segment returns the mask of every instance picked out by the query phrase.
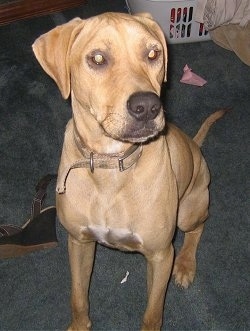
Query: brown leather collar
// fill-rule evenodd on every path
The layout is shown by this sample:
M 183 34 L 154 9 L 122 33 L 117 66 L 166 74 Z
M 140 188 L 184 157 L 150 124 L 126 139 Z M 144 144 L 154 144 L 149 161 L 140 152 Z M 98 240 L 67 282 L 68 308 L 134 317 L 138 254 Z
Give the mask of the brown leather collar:
M 125 152 L 117 153 L 105 153 L 101 154 L 92 151 L 87 148 L 82 141 L 75 126 L 74 131 L 74 139 L 77 147 L 80 152 L 86 161 L 81 160 L 86 168 L 90 168 L 91 172 L 93 173 L 95 168 L 110 169 L 119 169 L 121 172 L 131 167 L 140 157 L 142 153 L 142 149 L 143 149 L 141 144 L 135 144 L 128 148 Z
M 66 189 L 66 183 L 67 177 L 71 169 L 80 168 L 89 168 L 93 174 L 95 168 L 110 169 L 117 169 L 121 172 L 129 168 L 138 161 L 142 153 L 143 148 L 141 144 L 135 144 L 130 147 L 124 152 L 118 153 L 102 154 L 94 152 L 90 150 L 85 146 L 80 137 L 75 126 L 74 127 L 74 139 L 77 147 L 83 158 L 78 160 L 72 164 L 64 168 L 58 177 L 57 186 L 56 191 L 60 194 L 65 193 Z

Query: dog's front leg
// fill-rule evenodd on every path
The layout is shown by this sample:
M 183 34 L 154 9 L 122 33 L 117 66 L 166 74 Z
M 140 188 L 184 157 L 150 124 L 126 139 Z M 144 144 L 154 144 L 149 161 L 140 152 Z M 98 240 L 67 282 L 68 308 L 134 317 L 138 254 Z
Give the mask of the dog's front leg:
M 158 252 L 152 255 L 148 256 L 146 254 L 147 262 L 147 278 L 148 300 L 147 307 L 143 319 L 142 331 L 150 330 L 153 331 L 159 331 L 161 327 L 162 323 L 162 319 L 164 302 L 167 285 L 169 280 L 172 268 L 174 252 L 172 245 L 164 251 Z
M 91 242 L 81 243 L 69 236 L 68 243 L 70 265 L 71 269 L 72 285 L 71 301 L 72 309 L 72 322 L 68 330 L 77 330 L 79 331 L 90 330 L 91 326 L 91 322 L 89 318 L 89 300 L 88 298 L 89 284 L 92 271 L 95 251 L 95 242 Z

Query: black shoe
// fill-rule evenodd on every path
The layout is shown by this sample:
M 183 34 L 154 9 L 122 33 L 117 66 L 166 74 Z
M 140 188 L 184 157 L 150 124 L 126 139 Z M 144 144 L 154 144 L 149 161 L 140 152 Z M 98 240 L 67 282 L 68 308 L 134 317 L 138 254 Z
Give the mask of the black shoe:
M 56 228 L 55 224 L 56 218 L 56 207 L 52 206 L 45 208 L 41 210 L 46 194 L 47 186 L 52 179 L 56 177 L 55 175 L 47 175 L 41 179 L 36 188 L 36 193 L 32 203 L 32 214 L 30 219 L 21 227 L 14 225 L 0 225 L 0 258 L 7 258 L 20 256 L 35 251 L 55 247 L 58 243 L 56 235 Z

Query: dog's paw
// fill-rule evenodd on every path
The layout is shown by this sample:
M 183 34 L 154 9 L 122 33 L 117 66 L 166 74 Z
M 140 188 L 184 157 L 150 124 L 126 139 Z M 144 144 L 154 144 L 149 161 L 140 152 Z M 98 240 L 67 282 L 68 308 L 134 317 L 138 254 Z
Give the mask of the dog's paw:
M 71 324 L 68 328 L 67 331 L 90 331 L 91 329 L 91 324 L 92 324 L 90 320 L 89 320 L 85 323 L 81 323 L 81 326 L 79 323 L 73 322 Z
M 175 284 L 180 287 L 187 289 L 193 282 L 195 276 L 196 268 L 196 261 L 190 258 L 186 258 L 186 256 L 177 256 L 177 257 L 174 264 L 173 272 L 173 276 L 175 279 Z
M 161 327 L 162 321 L 154 322 L 156 321 L 152 322 L 148 322 L 150 321 L 146 322 L 144 320 L 141 328 L 140 331 L 160 331 L 161 329 Z

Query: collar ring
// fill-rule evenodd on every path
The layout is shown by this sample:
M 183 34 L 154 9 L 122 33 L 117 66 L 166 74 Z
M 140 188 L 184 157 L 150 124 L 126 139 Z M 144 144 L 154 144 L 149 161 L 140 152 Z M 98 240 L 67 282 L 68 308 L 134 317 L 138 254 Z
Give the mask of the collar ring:
M 93 159 L 94 154 L 92 151 L 90 154 L 90 160 L 89 165 L 90 163 L 90 169 L 93 174 L 94 172 L 94 157 Z

